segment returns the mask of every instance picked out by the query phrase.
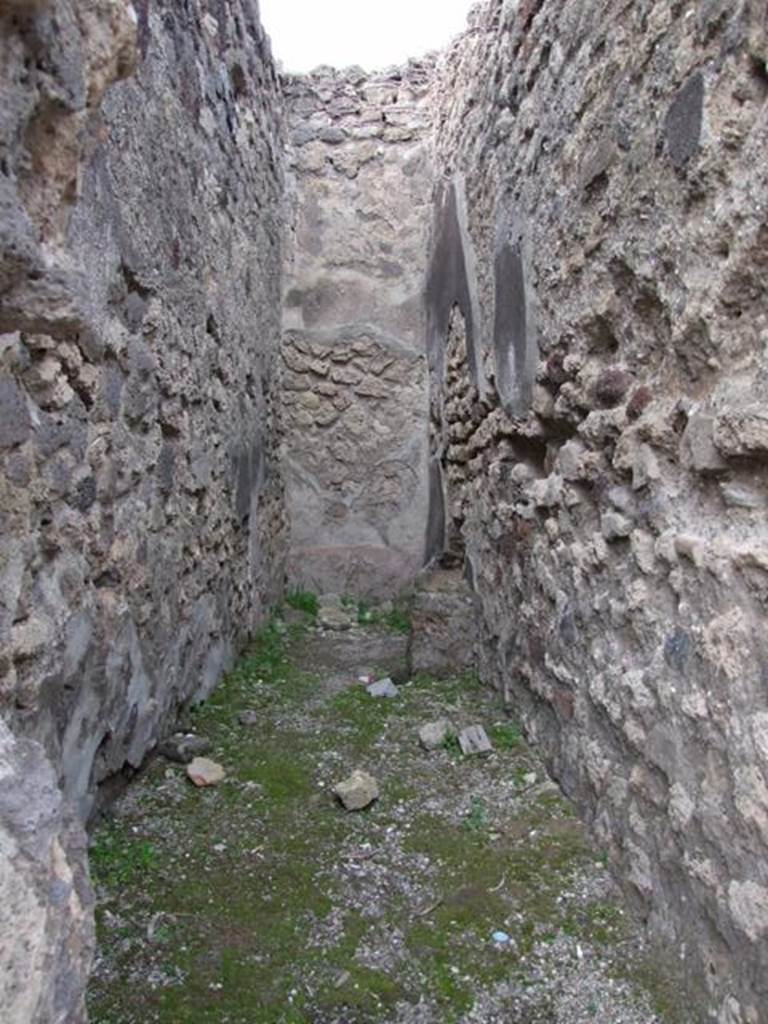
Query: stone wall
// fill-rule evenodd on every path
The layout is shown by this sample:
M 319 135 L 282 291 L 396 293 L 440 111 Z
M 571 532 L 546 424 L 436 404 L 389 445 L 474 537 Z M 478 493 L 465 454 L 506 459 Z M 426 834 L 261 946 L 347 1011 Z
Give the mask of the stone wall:
M 369 76 L 358 69 L 336 72 L 326 69 L 285 81 L 292 132 L 293 233 L 284 311 L 283 392 L 286 422 L 285 467 L 291 538 L 289 578 L 294 586 L 372 597 L 388 595 L 410 580 L 424 563 L 424 539 L 427 508 L 427 383 L 424 353 L 424 285 L 430 212 L 431 170 L 428 158 L 428 87 L 432 64 L 428 61 Z
M 613 866 L 657 936 L 668 942 L 691 984 L 690 1020 L 756 1024 L 768 1020 L 768 652 L 766 644 L 768 397 L 768 101 L 768 14 L 761 0 L 505 1 L 493 1 L 443 59 L 437 73 L 435 162 L 442 183 L 436 197 L 429 318 L 434 519 L 465 548 L 481 608 L 485 675 L 503 690 L 559 779 L 607 847 Z
M 276 362 L 280 334 L 282 158 L 281 98 L 277 78 L 253 0 L 138 3 L 135 8 L 117 0 L 61 3 L 1 4 L 3 109 L 0 127 L 0 198 L 3 210 L 0 262 L 0 508 L 0 710 L 16 731 L 41 741 L 59 770 L 65 793 L 86 815 L 99 782 L 127 765 L 137 767 L 183 703 L 206 696 L 282 587 L 283 488 L 277 465 Z M 108 83 L 136 67 L 136 74 L 103 95 Z
M 4 1024 L 77 1024 L 85 1018 L 84 993 L 93 951 L 93 899 L 88 877 L 85 832 L 63 799 L 53 767 L 40 745 L 28 739 L 16 739 L 0 718 L 0 924 L 0 998 Z

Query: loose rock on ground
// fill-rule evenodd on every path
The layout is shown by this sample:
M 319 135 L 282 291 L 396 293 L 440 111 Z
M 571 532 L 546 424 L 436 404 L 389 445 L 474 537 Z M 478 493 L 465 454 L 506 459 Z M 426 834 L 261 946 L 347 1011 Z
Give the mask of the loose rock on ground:
M 225 777 L 225 772 L 222 766 L 215 762 L 207 758 L 201 757 L 195 757 L 187 766 L 187 774 L 189 778 L 197 787 L 201 788 L 218 785 Z
M 346 779 L 336 784 L 333 791 L 347 810 L 353 811 L 362 810 L 379 798 L 379 788 L 375 779 L 367 772 L 356 770 Z

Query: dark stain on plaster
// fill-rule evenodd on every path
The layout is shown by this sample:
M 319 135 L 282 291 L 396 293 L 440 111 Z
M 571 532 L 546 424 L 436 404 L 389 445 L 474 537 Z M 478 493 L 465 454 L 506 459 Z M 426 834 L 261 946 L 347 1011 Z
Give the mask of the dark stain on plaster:
M 458 305 L 465 321 L 467 353 L 473 382 L 478 385 L 478 368 L 477 335 L 480 325 L 475 322 L 476 283 L 470 278 L 465 240 L 459 218 L 456 183 L 452 183 L 444 188 L 436 204 L 432 251 L 427 282 L 426 300 L 427 304 L 427 350 L 430 361 L 441 380 L 444 349 L 448 334 L 449 321 L 454 306 Z
M 445 542 L 445 504 L 441 464 L 437 457 L 433 457 L 430 462 L 429 469 L 429 502 L 426 545 L 426 561 L 429 562 L 443 553 Z
M 666 116 L 664 129 L 667 149 L 670 159 L 676 167 L 681 168 L 694 156 L 699 147 L 703 123 L 704 93 L 704 80 L 701 72 L 695 72 L 680 89 L 674 99 Z
M 262 445 L 255 442 L 251 447 L 243 449 L 237 452 L 234 459 L 236 484 L 235 489 L 235 506 L 236 514 L 242 523 L 249 518 L 251 508 L 251 499 L 254 492 L 260 490 L 263 484 L 264 476 L 264 455 Z
M 530 333 L 531 308 L 527 286 L 521 236 L 514 231 L 509 232 L 497 248 L 494 267 L 495 277 L 495 315 L 493 335 L 497 386 L 503 407 L 511 416 L 523 415 L 530 407 L 534 379 L 535 361 L 535 345 Z

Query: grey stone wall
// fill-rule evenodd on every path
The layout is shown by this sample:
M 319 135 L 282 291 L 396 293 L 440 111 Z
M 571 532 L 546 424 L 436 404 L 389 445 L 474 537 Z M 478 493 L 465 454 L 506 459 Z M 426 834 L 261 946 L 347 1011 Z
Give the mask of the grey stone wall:
M 83 827 L 99 783 L 126 765 L 137 768 L 182 704 L 206 695 L 282 588 L 284 553 L 283 489 L 276 459 L 279 430 L 275 377 L 280 328 L 283 141 L 281 93 L 254 1 L 186 3 L 113 0 L 0 2 L 0 558 L 0 1000 L 7 1024 L 77 1024 L 85 1018 L 83 992 L 92 953 L 92 910 Z
M 485 673 L 513 704 L 562 785 L 591 823 L 634 902 L 690 981 L 690 1020 L 751 1024 L 768 1021 L 768 706 L 765 598 L 768 593 L 766 435 L 768 232 L 768 14 L 763 2 L 522 0 L 488 5 L 439 65 L 435 89 L 437 173 L 451 187 L 436 196 L 432 280 L 440 282 L 447 267 L 455 284 L 430 291 L 434 516 L 459 532 L 480 601 Z
M 293 231 L 284 311 L 283 390 L 286 423 L 285 468 L 291 535 L 289 578 L 293 585 L 372 597 L 386 596 L 410 581 L 424 563 L 427 505 L 427 382 L 424 352 L 424 293 L 432 179 L 428 143 L 430 62 L 412 62 L 408 66 L 368 76 L 358 69 L 336 72 L 326 69 L 286 80 L 292 139 Z
M 283 147 L 280 89 L 254 1 L 128 4 L 107 0 L 76 4 L 1 5 L 3 117 L 0 121 L 0 199 L 3 209 L 0 267 L 0 514 L 0 709 L 15 731 L 41 741 L 59 771 L 65 795 L 86 815 L 99 782 L 127 765 L 137 767 L 182 705 L 209 692 L 282 586 L 284 517 L 277 451 L 276 363 L 280 332 Z M 135 75 L 102 95 L 110 81 L 135 69 Z

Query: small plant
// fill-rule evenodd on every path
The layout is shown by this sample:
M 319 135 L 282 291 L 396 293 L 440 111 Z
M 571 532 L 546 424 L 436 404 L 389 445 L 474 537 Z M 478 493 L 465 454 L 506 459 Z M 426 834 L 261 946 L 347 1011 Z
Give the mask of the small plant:
M 154 940 L 157 944 L 166 945 L 171 941 L 172 935 L 172 929 L 166 925 L 160 925 L 155 931 L 154 936 Z
M 410 609 L 407 605 L 401 604 L 395 604 L 391 611 L 386 614 L 384 621 L 388 628 L 395 632 L 407 634 L 411 632 L 411 616 Z
M 370 624 L 379 620 L 375 612 L 366 602 L 361 600 L 362 601 L 357 602 L 357 622 L 361 625 Z
M 522 740 L 522 731 L 519 725 L 513 722 L 498 724 L 491 731 L 491 737 L 497 749 L 505 751 L 512 750 L 519 746 Z
M 452 755 L 459 757 L 461 756 L 461 748 L 459 743 L 458 734 L 453 730 L 448 730 L 445 735 L 442 744 L 443 749 Z
M 481 797 L 475 796 L 471 797 L 470 809 L 463 824 L 464 828 L 475 833 L 487 829 L 488 823 L 487 809 L 485 802 Z
M 319 608 L 318 596 L 311 592 L 296 589 L 288 592 L 285 597 L 285 603 L 294 610 L 301 611 L 314 617 L 317 615 Z

